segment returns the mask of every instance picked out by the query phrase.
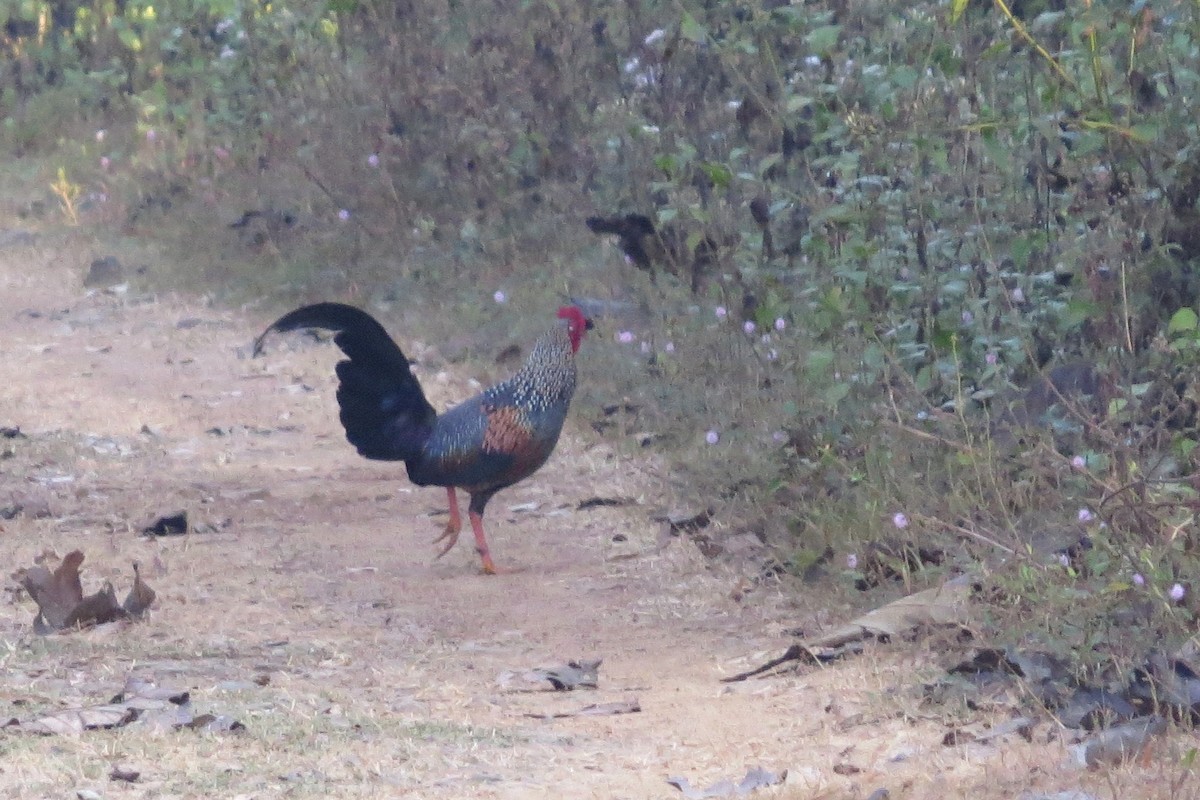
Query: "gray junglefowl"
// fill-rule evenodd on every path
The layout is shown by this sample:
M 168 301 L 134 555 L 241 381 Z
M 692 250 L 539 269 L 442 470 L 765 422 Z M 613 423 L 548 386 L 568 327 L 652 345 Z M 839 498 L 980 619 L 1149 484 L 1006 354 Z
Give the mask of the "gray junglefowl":
M 267 334 L 313 327 L 335 331 L 334 341 L 348 357 L 336 365 L 340 419 L 349 442 L 367 459 L 405 462 L 409 478 L 418 486 L 444 486 L 447 490 L 451 518 L 435 543 L 445 541 L 438 558 L 454 547 L 462 526 L 455 489 L 462 489 L 470 495 L 468 514 L 485 574 L 497 573 L 486 541 L 482 519 L 486 505 L 497 492 L 531 475 L 547 461 L 557 443 L 576 385 L 575 355 L 590 322 L 575 305 L 559 308 L 557 324 L 537 339 L 524 366 L 513 376 L 439 415 L 430 405 L 405 356 L 378 321 L 360 309 L 343 304 L 325 302 L 298 308 L 275 321 L 255 341 L 254 356 L 260 355 Z

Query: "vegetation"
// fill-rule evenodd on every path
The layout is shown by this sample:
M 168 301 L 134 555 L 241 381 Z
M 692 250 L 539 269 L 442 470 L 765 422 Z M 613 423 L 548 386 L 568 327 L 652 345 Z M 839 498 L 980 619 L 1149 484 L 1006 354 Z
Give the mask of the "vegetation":
M 924 585 L 959 569 L 978 571 L 995 609 L 995 636 L 1073 654 L 1082 670 L 1120 676 L 1151 648 L 1185 640 L 1194 624 L 1197 526 L 1195 367 L 1200 358 L 1195 261 L 1200 255 L 1200 136 L 1193 98 L 1200 96 L 1200 9 L 1195 3 L 926 2 L 684 3 L 531 0 L 498 17 L 492 3 L 347 0 L 263 4 L 200 0 L 160 6 L 141 1 L 31 2 L 9 5 L 2 147 L 28 167 L 29 213 L 48 208 L 68 222 L 107 227 L 156 243 L 179 269 L 151 269 L 148 280 L 210 292 L 227 302 L 278 292 L 394 303 L 408 331 L 446 342 L 461 326 L 526 335 L 560 294 L 601 300 L 605 340 L 591 347 L 584 409 L 604 435 L 647 444 L 674 460 L 681 498 L 724 507 L 718 519 L 767 538 L 797 575 L 825 565 L 866 587 L 888 578 Z M 584 218 L 643 214 L 655 228 L 644 263 L 628 264 L 584 227 Z

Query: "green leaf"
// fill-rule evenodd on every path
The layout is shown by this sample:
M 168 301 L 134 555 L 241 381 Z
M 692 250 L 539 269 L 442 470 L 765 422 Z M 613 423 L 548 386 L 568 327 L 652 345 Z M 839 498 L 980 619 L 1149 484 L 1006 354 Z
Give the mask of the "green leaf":
M 806 368 L 812 373 L 821 373 L 825 372 L 831 368 L 834 361 L 834 355 L 832 351 L 828 350 L 813 350 L 808 353 L 806 361 Z
M 833 384 L 827 388 L 823 394 L 824 401 L 830 406 L 837 406 L 841 401 L 847 397 L 850 391 L 850 383 L 841 382 Z
M 1171 318 L 1168 325 L 1168 333 L 1171 334 L 1188 332 L 1192 332 L 1196 330 L 1200 321 L 1196 312 L 1192 309 L 1188 307 L 1183 307 L 1174 313 Z
M 827 25 L 818 27 L 811 31 L 805 39 L 807 46 L 813 51 L 824 56 L 834 50 L 838 43 L 841 31 L 841 25 Z
M 682 37 L 697 44 L 703 44 L 707 42 L 708 38 L 708 34 L 706 28 L 701 24 L 688 12 L 684 12 L 680 26 L 680 33 Z
M 953 24 L 957 23 L 962 16 L 968 5 L 968 0 L 953 0 L 952 5 L 950 19 L 950 23 Z
M 723 164 L 712 162 L 704 162 L 699 166 L 713 183 L 715 187 L 723 189 L 728 187 L 732 181 L 732 173 L 730 169 Z

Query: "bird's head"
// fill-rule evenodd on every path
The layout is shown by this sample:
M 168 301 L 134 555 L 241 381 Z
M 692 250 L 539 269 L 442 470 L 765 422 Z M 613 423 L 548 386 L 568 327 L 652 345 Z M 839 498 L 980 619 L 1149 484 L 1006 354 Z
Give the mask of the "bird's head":
M 593 327 L 591 320 L 587 319 L 579 307 L 572 305 L 561 307 L 557 313 L 557 317 L 566 321 L 568 333 L 571 341 L 573 352 L 577 352 L 585 332 Z

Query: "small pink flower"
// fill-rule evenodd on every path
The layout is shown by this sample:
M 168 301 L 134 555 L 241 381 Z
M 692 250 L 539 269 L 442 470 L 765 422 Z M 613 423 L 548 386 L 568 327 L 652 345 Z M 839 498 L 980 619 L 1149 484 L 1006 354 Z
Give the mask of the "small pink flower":
M 720 438 L 718 432 L 715 430 L 709 430 L 705 436 L 705 441 L 710 445 L 716 445 L 719 441 Z
M 367 161 L 368 165 L 373 168 L 378 168 L 380 164 L 380 159 L 377 153 L 372 153 L 368 156 Z
M 961 315 L 962 323 L 969 326 L 973 323 L 974 318 L 972 313 L 968 310 L 964 310 Z
M 858 565 L 858 560 L 856 554 L 851 553 L 847 555 L 846 560 L 847 568 L 851 570 L 857 569 Z
M 770 348 L 767 352 L 767 361 L 774 361 L 778 359 L 778 351 L 774 348 Z
M 1010 291 L 1011 300 L 1015 303 L 1022 303 L 1025 301 L 1025 297 L 1022 287 L 1017 287 Z
M 772 340 L 771 334 L 767 333 L 763 333 L 760 338 L 761 344 L 767 345 L 771 344 Z
M 346 209 L 340 209 L 338 212 L 338 219 L 344 222 L 350 219 L 350 211 Z
M 897 512 L 892 519 L 894 526 L 899 529 L 903 529 L 907 528 L 909 524 L 909 520 L 905 514 L 901 512 Z
M 998 363 L 998 354 L 994 351 L 990 351 L 985 355 L 985 360 L 988 365 L 993 366 Z
M 1179 583 L 1175 583 L 1169 591 L 1169 596 L 1172 601 L 1179 602 L 1183 599 L 1186 593 L 1185 587 Z
M 1080 508 L 1077 514 L 1077 518 L 1079 522 L 1085 524 L 1091 522 L 1096 518 L 1094 514 L 1090 509 L 1086 508 Z
M 664 351 L 667 353 L 675 353 L 675 346 L 673 342 L 669 341 L 664 345 Z
M 744 332 L 748 335 L 753 335 L 756 329 L 756 324 L 752 321 L 746 321 L 743 326 Z
M 717 306 L 714 310 L 715 315 L 717 318 L 722 320 L 726 318 L 728 312 L 724 306 Z
M 781 332 L 785 330 L 787 326 L 786 320 L 782 317 L 778 317 L 774 322 L 774 327 L 776 331 Z
M 1073 468 L 1081 470 L 1086 468 L 1086 459 L 1080 455 L 1075 455 L 1071 460 L 1071 464 Z
M 151 128 L 146 131 L 145 137 L 147 142 L 152 143 L 156 141 L 157 137 L 157 133 L 155 129 Z
M 499 304 L 503 304 L 507 301 L 507 296 L 503 290 L 496 290 L 493 295 L 493 299 L 495 303 Z
M 772 433 L 772 437 L 773 441 L 781 444 L 786 442 L 788 437 L 786 433 L 782 430 L 778 430 Z
M 223 161 L 229 159 L 230 153 L 225 147 L 217 145 L 214 149 L 214 154 L 217 159 Z
M 108 156 L 102 156 L 99 163 L 102 169 L 107 170 L 109 169 L 111 162 Z
M 620 331 L 617 336 L 617 342 L 624 344 L 628 344 L 634 342 L 634 334 L 630 331 Z
M 1139 573 L 1135 573 L 1132 577 L 1132 581 L 1135 586 L 1142 587 L 1145 585 L 1145 578 Z

